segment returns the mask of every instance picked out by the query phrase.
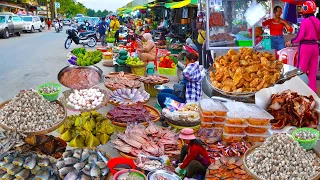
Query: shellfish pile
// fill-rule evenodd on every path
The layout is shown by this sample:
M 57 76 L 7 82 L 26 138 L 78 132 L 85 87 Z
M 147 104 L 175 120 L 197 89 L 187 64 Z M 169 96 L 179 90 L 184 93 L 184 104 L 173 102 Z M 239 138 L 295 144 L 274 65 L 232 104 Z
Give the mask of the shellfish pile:
M 298 180 L 307 179 L 313 179 L 320 172 L 320 168 L 319 159 L 316 154 L 312 151 L 307 151 L 301 147 L 297 141 L 285 134 L 274 134 L 268 139 L 259 147 L 255 149 L 248 155 L 246 159 L 246 163 L 250 171 L 257 175 L 259 177 L 263 179 L 269 179 L 273 180 L 280 179 L 294 179 Z
M 13 99 L 0 110 L 0 123 L 6 126 L 11 129 L 16 129 L 20 131 L 26 132 L 39 131 L 44 130 L 50 128 L 61 121 L 63 120 L 64 114 L 63 108 L 55 102 L 50 102 L 45 99 L 34 90 L 31 89 L 27 90 L 23 90 L 18 93 Z
M 26 154 L 22 154 L 17 151 L 12 151 L 8 153 L 4 153 L 0 155 L 0 176 L 3 180 L 14 179 L 14 178 L 19 179 L 34 179 L 41 180 L 54 179 L 58 179 L 58 174 L 56 170 L 55 171 L 56 165 L 55 167 L 56 160 L 53 158 L 49 158 L 45 156 L 41 157 L 33 153 Z
M 131 105 L 135 104 L 139 102 L 143 102 L 141 103 L 148 101 L 150 97 L 150 94 L 143 90 L 142 92 L 141 92 L 136 89 L 132 89 L 122 88 L 123 89 L 118 89 L 114 91 L 110 92 L 110 101 L 113 103 L 124 105 Z
M 61 160 L 56 163 L 56 165 L 58 169 L 60 178 L 69 179 L 83 179 L 85 180 L 94 178 L 99 179 L 107 179 L 106 175 L 107 176 L 109 172 L 109 169 L 106 164 L 102 159 L 102 158 L 99 154 L 98 156 L 97 150 L 95 150 L 87 148 L 83 149 L 79 148 L 75 149 L 66 151 L 63 153 L 63 157 Z M 108 160 L 110 160 L 106 157 L 103 157 Z

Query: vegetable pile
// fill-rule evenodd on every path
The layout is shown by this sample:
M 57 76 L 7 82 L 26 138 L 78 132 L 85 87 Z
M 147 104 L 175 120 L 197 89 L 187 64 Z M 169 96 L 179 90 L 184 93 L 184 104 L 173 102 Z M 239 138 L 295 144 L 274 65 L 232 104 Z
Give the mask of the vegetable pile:
M 0 110 L 0 123 L 6 126 L 11 129 L 16 129 L 25 132 L 31 132 L 44 130 L 52 127 L 63 120 L 64 115 L 64 111 L 62 107 L 58 103 L 54 102 L 50 102 L 45 99 L 34 90 L 31 89 L 27 90 L 23 90 L 18 93 L 13 99 Z
M 93 65 L 101 61 L 102 57 L 102 52 L 98 50 L 94 51 L 86 51 L 86 49 L 84 48 L 76 48 L 71 51 L 72 55 L 73 53 L 76 57 L 77 58 L 72 57 L 68 60 L 71 64 L 75 64 L 73 63 L 76 62 L 76 65 L 81 66 L 88 66 Z
M 124 50 L 121 50 L 119 53 L 119 55 L 117 59 L 116 60 L 117 63 L 121 65 L 125 65 L 126 63 L 127 58 L 128 60 L 128 52 Z
M 159 67 L 164 68 L 176 68 L 177 65 L 176 64 L 178 63 L 177 59 L 172 56 L 164 56 L 166 57 L 161 57 L 160 60 Z
M 79 115 L 68 116 L 66 122 L 57 130 L 60 134 L 60 138 L 67 142 L 69 142 L 69 146 L 74 147 L 93 147 L 97 146 L 101 144 L 106 144 L 109 139 L 109 136 L 113 134 L 114 130 L 110 125 L 108 120 L 104 116 L 99 113 L 95 111 L 89 112 L 84 112 Z
M 141 123 L 154 120 L 157 119 L 155 118 L 157 117 L 150 113 L 150 111 L 146 108 L 144 107 L 142 103 L 138 103 L 137 105 L 130 105 L 132 106 L 127 105 L 123 105 L 117 106 L 113 108 L 108 112 L 107 117 L 111 120 L 115 122 L 123 123 L 132 122 L 136 122 Z
M 141 58 L 135 57 L 130 57 L 132 56 L 128 57 L 126 61 L 124 62 L 128 65 L 133 66 L 141 66 L 145 64 L 144 62 L 139 59 Z

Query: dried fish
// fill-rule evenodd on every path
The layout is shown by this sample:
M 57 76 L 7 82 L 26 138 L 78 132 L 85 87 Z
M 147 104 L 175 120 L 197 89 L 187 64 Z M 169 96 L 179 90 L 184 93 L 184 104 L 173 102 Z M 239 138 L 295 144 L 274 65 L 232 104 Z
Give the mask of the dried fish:
M 103 162 L 102 158 L 98 158 L 97 151 L 92 149 L 87 148 L 83 149 L 81 148 L 77 148 L 79 149 L 75 149 L 71 150 L 73 156 L 64 158 L 57 162 L 56 167 L 58 168 L 60 178 L 65 179 L 90 180 L 88 179 L 101 179 L 109 173 L 110 171 L 105 162 Z M 105 157 L 107 161 L 108 161 L 108 157 Z M 74 173 L 75 170 L 78 173 Z

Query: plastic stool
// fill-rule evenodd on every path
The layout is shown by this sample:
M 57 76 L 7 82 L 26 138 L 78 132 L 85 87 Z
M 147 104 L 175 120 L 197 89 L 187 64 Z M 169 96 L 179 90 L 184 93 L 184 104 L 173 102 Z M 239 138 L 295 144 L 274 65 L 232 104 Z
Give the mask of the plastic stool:
M 278 51 L 277 53 L 279 56 L 279 60 L 281 61 L 285 60 L 285 57 L 283 56 L 286 56 L 287 62 L 286 64 L 293 66 L 295 66 L 295 57 L 298 51 L 298 47 L 288 47 Z
M 151 64 L 149 62 L 146 68 L 147 74 L 149 75 L 153 75 L 155 71 L 155 67 L 154 64 Z

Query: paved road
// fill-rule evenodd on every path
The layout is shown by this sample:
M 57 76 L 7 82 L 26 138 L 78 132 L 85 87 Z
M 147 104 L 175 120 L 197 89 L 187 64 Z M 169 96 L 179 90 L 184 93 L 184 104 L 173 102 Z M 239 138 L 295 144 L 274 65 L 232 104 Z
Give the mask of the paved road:
M 57 82 L 57 74 L 63 67 L 67 65 L 66 56 L 68 52 L 64 47 L 64 42 L 67 36 L 64 30 L 57 34 L 52 28 L 51 32 L 47 30 L 40 33 L 39 32 L 22 34 L 21 37 L 11 37 L 8 39 L 0 39 L 0 63 L 0 101 L 12 98 L 20 89 L 35 88 L 42 83 L 45 83 L 49 81 Z M 78 46 L 73 44 L 71 48 Z

